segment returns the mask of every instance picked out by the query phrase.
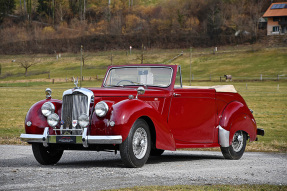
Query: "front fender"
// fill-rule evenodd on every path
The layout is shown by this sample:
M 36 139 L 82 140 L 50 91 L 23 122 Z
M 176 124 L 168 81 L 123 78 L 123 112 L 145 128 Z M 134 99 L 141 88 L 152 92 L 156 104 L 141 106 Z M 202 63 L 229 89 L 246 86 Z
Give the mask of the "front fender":
M 131 128 L 134 123 L 138 118 L 142 117 L 146 117 L 150 118 L 154 125 L 156 134 L 156 146 L 158 149 L 171 150 L 175 150 L 175 144 L 174 140 L 167 123 L 160 113 L 151 106 L 143 101 L 136 99 L 131 100 L 124 100 L 112 106 L 111 113 L 110 121 L 114 121 L 115 125 L 113 129 L 113 135 L 122 135 L 123 141 L 127 138 Z
M 51 102 L 54 104 L 55 108 L 55 113 L 57 113 L 60 117 L 61 115 L 61 111 L 62 103 L 60 100 L 52 99 L 45 99 L 47 100 L 42 100 L 38 102 L 31 106 L 31 107 L 27 113 L 25 120 L 25 130 L 27 134 L 43 134 L 45 127 L 49 127 L 48 123 L 47 122 L 47 118 L 42 114 L 41 109 L 42 105 L 46 102 Z M 31 126 L 27 126 L 27 122 L 30 121 L 32 125 Z M 54 134 L 54 133 L 51 128 L 50 134 Z
M 247 106 L 242 103 L 237 101 L 233 101 L 226 106 L 221 116 L 220 125 L 223 129 L 229 132 L 229 145 L 231 145 L 232 139 L 235 132 L 240 130 L 244 131 L 249 134 L 250 140 L 250 141 L 254 141 L 256 138 L 257 132 L 257 128 L 255 120 L 253 116 Z M 223 137 L 219 137 L 220 140 Z

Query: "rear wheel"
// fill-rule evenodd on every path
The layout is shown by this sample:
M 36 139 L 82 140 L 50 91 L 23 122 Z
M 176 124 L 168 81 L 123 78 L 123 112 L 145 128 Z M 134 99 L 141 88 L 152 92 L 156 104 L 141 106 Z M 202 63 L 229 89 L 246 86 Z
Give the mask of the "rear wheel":
M 149 128 L 145 120 L 141 119 L 138 119 L 133 125 L 126 140 L 120 145 L 120 152 L 121 158 L 123 162 L 127 167 L 131 167 L 136 168 L 141 167 L 145 164 L 149 157 L 151 148 L 151 137 L 150 133 Z
M 225 159 L 237 160 L 241 158 L 245 150 L 247 137 L 246 133 L 245 133 L 242 131 L 237 131 L 234 135 L 232 140 L 232 144 L 228 147 L 221 147 L 221 151 Z
M 33 153 L 35 158 L 40 164 L 45 165 L 50 165 L 55 164 L 61 159 L 63 152 L 63 150 L 58 150 L 54 148 L 48 147 L 44 147 L 42 143 L 33 143 L 32 146 Z

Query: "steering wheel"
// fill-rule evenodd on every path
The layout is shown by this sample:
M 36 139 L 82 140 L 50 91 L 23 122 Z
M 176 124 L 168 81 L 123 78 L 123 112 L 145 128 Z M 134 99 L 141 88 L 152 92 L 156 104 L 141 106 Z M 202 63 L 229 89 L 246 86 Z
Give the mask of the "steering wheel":
M 118 85 L 122 82 L 128 82 L 132 84 L 133 85 L 137 84 L 129 80 L 122 80 L 120 81 L 115 85 Z

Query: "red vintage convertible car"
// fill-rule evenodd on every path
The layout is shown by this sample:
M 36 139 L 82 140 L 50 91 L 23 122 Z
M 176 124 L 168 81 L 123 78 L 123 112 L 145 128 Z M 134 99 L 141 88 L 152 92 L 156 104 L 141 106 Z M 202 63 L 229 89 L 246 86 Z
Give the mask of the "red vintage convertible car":
M 142 167 L 151 155 L 159 156 L 166 150 L 174 150 L 182 148 L 193 148 L 220 147 L 225 159 L 240 159 L 244 152 L 247 140 L 255 141 L 258 135 L 264 135 L 264 129 L 257 129 L 256 123 L 251 111 L 232 85 L 213 86 L 211 87 L 183 86 L 180 66 L 174 65 L 127 65 L 125 66 L 109 66 L 101 88 L 87 88 L 76 87 L 63 92 L 63 101 L 51 98 L 51 89 L 46 89 L 46 99 L 35 103 L 28 112 L 25 121 L 25 128 L 26 134 L 21 134 L 21 140 L 32 144 L 33 154 L 39 163 L 45 165 L 58 163 L 64 150 L 74 149 L 72 150 L 120 151 L 122 161 L 128 167 Z

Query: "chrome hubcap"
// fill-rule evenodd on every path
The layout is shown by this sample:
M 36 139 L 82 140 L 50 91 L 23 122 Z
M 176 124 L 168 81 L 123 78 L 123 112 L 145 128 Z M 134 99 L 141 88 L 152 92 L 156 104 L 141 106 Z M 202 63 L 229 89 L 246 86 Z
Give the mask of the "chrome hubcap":
M 135 156 L 137 159 L 141 159 L 145 156 L 147 149 L 148 143 L 147 138 L 147 134 L 145 130 L 141 127 L 137 129 L 134 134 L 132 144 L 133 148 L 133 152 Z
M 242 149 L 243 145 L 243 133 L 242 131 L 238 131 L 234 134 L 232 142 L 232 147 L 235 152 L 238 152 Z

